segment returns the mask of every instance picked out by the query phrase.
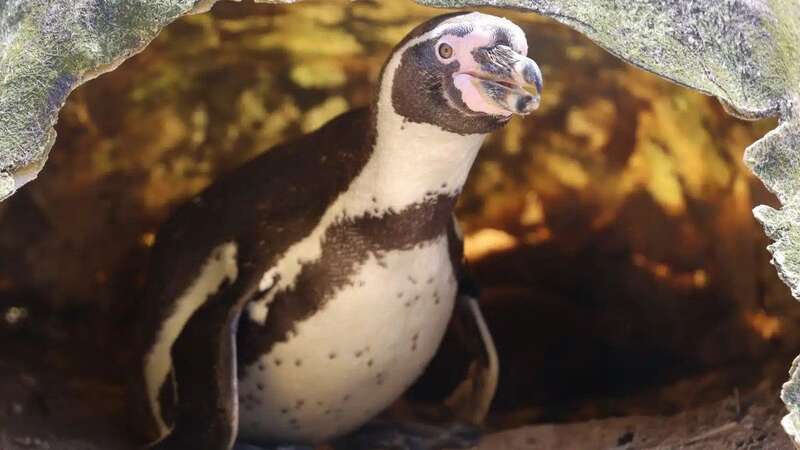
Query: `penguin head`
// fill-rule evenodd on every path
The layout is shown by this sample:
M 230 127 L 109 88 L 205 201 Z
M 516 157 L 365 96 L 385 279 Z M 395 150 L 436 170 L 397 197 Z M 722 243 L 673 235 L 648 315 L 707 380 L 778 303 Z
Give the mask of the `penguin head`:
M 526 115 L 538 108 L 542 84 L 541 72 L 536 63 L 527 56 L 527 42 L 523 30 L 507 19 L 475 12 L 459 12 L 436 17 L 415 28 L 397 46 L 384 68 L 379 103 L 391 103 L 391 108 L 406 121 L 430 124 L 458 134 L 481 134 L 490 132 L 504 125 L 514 114 Z

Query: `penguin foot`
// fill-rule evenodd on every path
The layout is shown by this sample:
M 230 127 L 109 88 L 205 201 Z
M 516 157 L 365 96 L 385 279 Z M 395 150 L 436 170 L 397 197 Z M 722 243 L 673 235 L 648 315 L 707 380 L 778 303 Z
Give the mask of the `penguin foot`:
M 342 438 L 334 443 L 334 449 L 339 450 L 435 450 L 454 449 L 464 449 L 476 446 L 481 438 L 481 430 L 473 425 L 455 424 L 444 426 L 437 426 L 415 423 L 380 422 L 376 421 L 365 426 L 351 435 Z

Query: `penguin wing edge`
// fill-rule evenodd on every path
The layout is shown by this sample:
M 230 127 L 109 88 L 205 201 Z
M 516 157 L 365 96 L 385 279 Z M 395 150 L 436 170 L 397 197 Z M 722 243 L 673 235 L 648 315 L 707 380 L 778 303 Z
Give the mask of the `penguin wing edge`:
M 483 423 L 496 393 L 499 376 L 499 360 L 494 341 L 479 304 L 480 289 L 470 273 L 463 255 L 463 235 L 454 215 L 449 228 L 448 235 L 452 263 L 458 280 L 458 287 L 456 303 L 452 325 L 473 360 L 469 366 L 466 379 L 454 389 L 445 402 L 459 419 L 478 425 Z
M 138 414 L 136 419 L 145 422 L 136 427 L 149 432 L 143 436 L 151 440 L 156 437 L 155 448 L 207 448 L 193 445 L 202 442 L 219 442 L 214 450 L 228 448 L 226 442 L 234 437 L 236 428 L 236 351 L 235 332 L 243 307 L 258 289 L 258 273 L 243 266 L 237 243 L 230 241 L 218 245 L 210 252 L 192 280 L 174 296 L 166 298 L 163 291 L 145 302 L 153 303 L 141 326 L 147 329 L 151 339 L 140 346 L 138 355 L 141 365 L 132 390 L 140 398 L 132 399 Z M 209 424 L 202 430 L 196 430 L 198 423 Z

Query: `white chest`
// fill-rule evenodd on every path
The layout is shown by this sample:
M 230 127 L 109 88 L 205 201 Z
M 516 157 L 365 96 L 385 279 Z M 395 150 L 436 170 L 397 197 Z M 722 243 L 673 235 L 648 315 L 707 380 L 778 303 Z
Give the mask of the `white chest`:
M 270 353 L 246 368 L 245 378 L 240 382 L 240 436 L 250 441 L 320 442 L 353 430 L 383 410 L 404 392 L 421 373 L 438 348 L 452 312 L 457 287 L 449 255 L 446 235 L 411 249 L 386 252 L 377 257 L 373 253 L 357 268 L 353 284 L 339 291 L 316 314 L 296 325 L 297 334 L 273 347 Z

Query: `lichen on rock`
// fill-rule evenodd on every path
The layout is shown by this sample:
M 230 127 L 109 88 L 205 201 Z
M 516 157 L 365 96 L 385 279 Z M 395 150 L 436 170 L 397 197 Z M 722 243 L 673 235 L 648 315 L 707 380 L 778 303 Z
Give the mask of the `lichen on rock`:
M 20 0 L 8 0 L 0 5 L 0 125 L 0 199 L 7 197 L 20 187 L 35 177 L 43 165 L 55 137 L 53 128 L 57 115 L 67 96 L 76 86 L 102 73 L 111 70 L 148 44 L 166 24 L 197 7 L 207 6 L 208 2 L 203 0 L 161 0 L 131 4 L 127 2 Z

